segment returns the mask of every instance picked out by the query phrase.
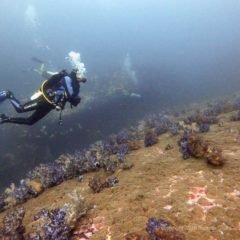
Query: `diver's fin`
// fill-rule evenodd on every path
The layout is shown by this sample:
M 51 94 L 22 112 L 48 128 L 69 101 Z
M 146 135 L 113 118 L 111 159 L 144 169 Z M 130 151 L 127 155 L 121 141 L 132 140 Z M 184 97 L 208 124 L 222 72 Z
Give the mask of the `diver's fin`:
M 4 102 L 6 99 L 11 98 L 12 98 L 13 94 L 13 93 L 7 90 L 3 90 L 5 91 L 0 91 L 0 103 Z
M 32 57 L 32 61 L 36 62 L 40 64 L 43 64 L 47 62 L 45 61 L 44 61 L 36 57 Z
M 9 117 L 8 117 L 4 114 L 0 114 L 0 124 L 7 122 L 9 119 Z
M 44 72 L 45 70 L 45 64 L 43 62 L 40 67 L 40 72 Z
M 0 94 L 0 103 L 4 102 L 7 98 L 5 91 L 1 91 Z

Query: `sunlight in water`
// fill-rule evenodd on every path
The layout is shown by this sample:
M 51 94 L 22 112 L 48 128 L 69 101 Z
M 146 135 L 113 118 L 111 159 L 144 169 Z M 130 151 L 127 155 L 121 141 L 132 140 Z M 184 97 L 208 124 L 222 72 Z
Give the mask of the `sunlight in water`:
M 136 72 L 132 69 L 132 65 L 129 53 L 128 52 L 123 62 L 123 70 L 128 76 L 133 83 L 136 84 L 138 83 L 138 78 L 137 80 Z

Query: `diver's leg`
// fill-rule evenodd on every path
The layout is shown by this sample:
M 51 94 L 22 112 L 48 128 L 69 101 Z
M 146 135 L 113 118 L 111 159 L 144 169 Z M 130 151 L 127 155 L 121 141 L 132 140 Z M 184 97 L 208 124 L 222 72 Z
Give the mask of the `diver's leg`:
M 55 109 L 50 105 L 49 104 L 45 106 L 41 106 L 37 109 L 35 111 L 30 117 L 26 118 L 15 118 L 3 116 L 6 117 L 1 120 L 1 115 L 0 118 L 0 123 L 12 123 L 28 125 L 32 125 L 41 119 L 45 116 L 53 109 Z
M 13 106 L 18 113 L 21 113 L 30 111 L 35 110 L 38 104 L 38 101 L 34 100 L 32 100 L 28 102 L 23 105 L 21 104 L 19 100 L 17 100 L 14 96 L 10 98 L 10 101 Z
M 18 113 L 22 113 L 32 111 L 37 109 L 43 105 L 44 107 L 50 104 L 48 103 L 44 100 L 42 96 L 39 97 L 33 100 L 31 100 L 24 104 L 21 104 L 12 94 L 12 98 L 11 96 L 10 101 L 13 106 Z
M 0 103 L 6 100 L 7 99 L 9 99 L 11 103 L 17 112 L 20 113 L 36 110 L 40 104 L 41 105 L 44 101 L 45 102 L 42 96 L 39 97 L 24 104 L 21 104 L 20 102 L 14 95 L 11 91 L 5 90 L 7 91 L 1 91 L 0 94 Z

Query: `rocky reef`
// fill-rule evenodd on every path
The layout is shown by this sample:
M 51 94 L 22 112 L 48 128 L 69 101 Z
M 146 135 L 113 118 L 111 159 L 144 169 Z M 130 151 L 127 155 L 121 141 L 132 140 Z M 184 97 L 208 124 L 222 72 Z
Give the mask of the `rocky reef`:
M 0 209 L 5 212 L 0 232 L 2 239 L 30 240 L 39 239 L 69 239 L 73 240 L 88 239 L 114 239 L 114 232 L 121 231 L 121 237 L 115 239 L 156 240 L 182 240 L 187 239 L 188 230 L 179 231 L 178 226 L 183 227 L 192 212 L 197 215 L 204 214 L 199 218 L 203 221 L 214 216 L 225 211 L 230 215 L 228 208 L 224 208 L 227 197 L 239 199 L 239 189 L 226 189 L 219 198 L 213 199 L 217 194 L 213 189 L 209 198 L 207 189 L 210 189 L 211 183 L 207 177 L 211 174 L 211 180 L 220 182 L 223 177 L 222 168 L 212 168 L 204 164 L 200 165 L 179 160 L 178 144 L 184 159 L 191 157 L 201 159 L 214 166 L 223 166 L 226 161 L 226 149 L 224 149 L 224 142 L 220 136 L 225 133 L 225 124 L 239 124 L 235 121 L 231 123 L 226 121 L 225 115 L 229 108 L 236 110 L 233 106 L 221 107 L 220 103 L 209 106 L 206 110 L 185 116 L 187 112 L 175 114 L 159 113 L 148 116 L 135 127 L 123 130 L 91 145 L 84 150 L 62 155 L 52 163 L 41 164 L 28 173 L 26 177 L 17 184 L 13 184 L 4 191 L 0 198 Z M 35 202 L 46 194 L 50 194 L 51 198 L 46 198 L 46 202 L 49 201 L 49 207 L 44 206 L 38 207 L 33 216 L 26 212 L 34 206 L 26 204 L 31 201 Z M 121 224 L 128 226 L 135 221 L 138 225 L 119 231 Z M 71 189 L 81 189 L 67 198 L 68 194 L 62 192 Z M 190 169 L 191 163 L 196 169 L 196 182 L 192 182 L 194 178 Z M 83 199 L 82 194 L 89 197 L 87 202 Z M 123 219 L 117 218 L 118 214 L 122 214 Z M 128 210 L 132 215 L 128 220 Z M 214 134 L 218 134 L 218 138 L 214 138 Z M 29 209 L 21 206 L 29 205 Z M 109 210 L 114 216 L 108 215 Z M 233 160 L 231 164 L 238 165 Z M 123 192 L 128 188 L 130 192 Z M 102 173 L 102 178 L 97 174 Z M 105 202 L 100 202 L 102 197 Z M 208 216 L 208 210 L 212 212 Z M 205 170 L 207 176 L 201 169 Z M 145 231 L 145 225 L 147 221 L 147 226 Z M 216 132 L 211 132 L 212 128 Z M 161 216 L 157 218 L 151 216 Z M 207 225 L 204 221 L 203 226 Z
M 223 156 L 222 154 L 222 150 L 210 143 L 204 140 L 199 136 L 195 133 L 191 131 L 185 131 L 178 143 L 179 147 L 180 145 L 180 150 L 182 153 L 183 159 L 187 159 L 191 156 L 195 158 L 205 158 L 209 164 L 216 166 L 222 166 L 226 160 Z
M 1 239 L 10 240 L 34 240 L 38 239 L 47 240 L 56 240 L 69 239 L 72 234 L 71 232 L 75 227 L 77 221 L 87 213 L 91 206 L 87 204 L 84 199 L 75 192 L 70 196 L 71 200 L 66 199 L 67 203 L 58 208 L 48 209 L 44 208 L 34 215 L 32 220 L 28 224 L 27 226 L 23 226 L 25 211 L 24 207 L 17 207 L 8 212 L 4 218 L 0 229 L 0 233 Z
M 6 215 L 3 220 L 3 226 L 0 230 L 0 235 L 1 239 L 6 239 L 12 240 L 10 239 L 19 240 L 24 240 L 23 234 L 25 233 L 25 228 L 22 224 L 23 219 L 25 214 L 25 211 L 23 207 L 17 207 Z
M 92 190 L 94 193 L 98 193 L 102 191 L 105 188 L 109 188 L 113 186 L 118 183 L 118 179 L 115 177 L 111 177 L 107 179 L 105 179 L 98 177 L 94 177 L 96 178 L 92 178 L 89 182 L 89 186 Z
M 146 229 L 150 237 L 150 240 L 186 240 L 185 235 L 182 233 L 176 230 L 172 224 L 170 222 L 163 219 L 156 220 L 158 219 L 155 218 L 150 218 L 148 221 Z

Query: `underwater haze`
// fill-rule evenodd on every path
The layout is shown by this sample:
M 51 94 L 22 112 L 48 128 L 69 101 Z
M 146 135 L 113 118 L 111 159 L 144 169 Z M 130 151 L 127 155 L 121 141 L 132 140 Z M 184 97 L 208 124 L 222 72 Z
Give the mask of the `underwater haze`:
M 49 117 L 32 126 L 0 125 L 1 158 L 0 189 L 22 177 L 32 168 L 40 163 L 52 161 L 62 154 L 84 148 L 93 142 L 132 124 L 149 112 L 162 110 L 166 108 L 234 93 L 240 90 L 240 46 L 240 2 L 236 0 L 140 0 L 90 0 L 40 0 L 1 0 L 0 7 L 0 69 L 1 75 L 0 86 L 1 90 L 10 89 L 20 99 L 25 101 L 40 87 L 42 79 L 34 70 L 41 66 L 33 58 L 43 60 L 50 71 L 71 70 L 71 66 L 66 58 L 70 51 L 80 52 L 82 60 L 86 66 L 88 82 L 81 86 L 82 103 L 73 114 L 65 114 L 63 127 L 58 127 L 58 115 L 51 112 Z M 9 102 L 0 105 L 0 113 L 9 113 L 17 116 Z

